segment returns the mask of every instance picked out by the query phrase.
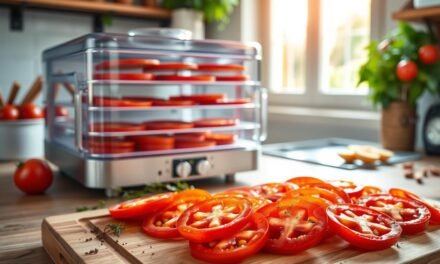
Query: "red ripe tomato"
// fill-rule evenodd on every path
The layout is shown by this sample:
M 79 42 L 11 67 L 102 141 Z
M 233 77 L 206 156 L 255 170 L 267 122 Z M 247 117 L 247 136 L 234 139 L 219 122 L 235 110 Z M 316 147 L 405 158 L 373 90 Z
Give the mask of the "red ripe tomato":
M 52 172 L 49 166 L 45 161 L 38 159 L 31 159 L 22 164 L 19 164 L 15 172 L 14 176 L 14 180 L 15 184 L 19 189 L 28 194 L 38 194 L 42 193 L 52 184 L 53 176 Z
M 19 111 L 18 111 L 17 107 L 16 107 L 12 105 L 6 105 L 4 108 L 0 109 L 0 120 L 14 120 L 18 119 L 19 115 Z
M 164 194 L 160 194 L 148 197 L 143 197 L 123 202 L 109 208 L 110 214 L 113 218 L 119 218 L 123 219 L 130 218 L 137 218 L 146 216 L 154 213 L 169 205 L 173 200 L 173 193 L 166 193 Z
M 25 104 L 19 107 L 19 118 L 22 119 L 37 119 L 44 118 L 44 116 L 43 112 L 41 108 L 32 103 L 27 103 L 29 104 Z
M 282 198 L 289 192 L 296 189 L 297 187 L 296 185 L 289 183 L 265 183 L 267 184 L 263 184 L 255 186 L 250 188 L 251 189 L 250 191 L 254 193 L 257 197 L 261 197 L 263 198 L 268 199 L 274 202 L 277 201 Z
M 238 263 L 242 261 L 246 258 L 255 254 L 263 248 L 268 238 L 268 233 L 269 225 L 267 220 L 263 215 L 256 213 L 251 216 L 249 221 L 244 228 L 243 228 L 238 232 L 218 240 L 207 243 L 200 243 L 190 242 L 190 251 L 192 256 L 197 259 L 210 263 Z
M 428 209 L 422 203 L 412 200 L 392 196 L 388 194 L 380 194 L 376 195 L 373 195 L 366 197 L 360 199 L 358 203 L 365 206 L 388 215 L 392 217 L 402 228 L 402 233 L 404 234 L 411 235 L 423 232 L 428 224 L 431 215 Z
M 200 202 L 183 212 L 177 222 L 177 228 L 181 236 L 182 236 L 192 242 L 204 243 L 224 238 L 230 236 L 239 231 L 249 222 L 252 214 L 252 205 L 250 201 L 234 197 L 225 197 L 221 198 L 214 198 Z
M 432 204 L 425 200 L 421 198 L 417 195 L 408 191 L 402 189 L 394 188 L 390 188 L 389 193 L 393 196 L 413 200 L 420 202 L 426 206 L 430 212 L 431 213 L 430 224 L 440 224 L 440 208 L 433 204 Z
M 437 46 L 433 44 L 426 44 L 428 45 L 424 45 L 419 48 L 418 53 L 420 59 L 422 63 L 430 65 L 430 64 L 434 64 L 439 60 L 440 56 L 439 50 Z
M 192 189 L 179 192 L 180 193 L 175 194 L 173 202 L 169 205 L 160 211 L 148 217 L 143 223 L 142 228 L 145 233 L 153 237 L 160 238 L 175 238 L 180 237 L 176 224 L 178 219 L 183 212 L 192 206 L 204 200 L 211 198 L 211 195 L 207 192 L 203 190 L 197 189 Z
M 309 186 L 310 184 L 319 183 L 325 183 L 325 182 L 317 178 L 308 176 L 298 176 L 300 177 L 295 177 L 288 180 L 286 181 L 297 185 L 298 187 Z
M 404 81 L 410 81 L 416 78 L 418 73 L 418 69 L 417 65 L 414 61 L 408 60 L 402 60 L 397 64 L 396 71 L 397 76 L 399 80 Z
M 265 246 L 265 250 L 272 253 L 283 254 L 294 254 L 312 247 L 316 245 L 324 238 L 327 227 L 327 221 L 324 209 L 317 205 L 301 199 L 289 199 L 267 205 L 260 209 L 258 212 L 263 214 L 268 220 L 269 224 L 269 238 Z
M 394 219 L 387 215 L 363 206 L 351 204 L 341 204 L 337 205 L 332 205 L 327 208 L 328 223 L 330 228 L 334 233 L 354 246 L 366 250 L 379 250 L 388 248 L 395 244 L 398 240 L 402 231 L 401 227 Z

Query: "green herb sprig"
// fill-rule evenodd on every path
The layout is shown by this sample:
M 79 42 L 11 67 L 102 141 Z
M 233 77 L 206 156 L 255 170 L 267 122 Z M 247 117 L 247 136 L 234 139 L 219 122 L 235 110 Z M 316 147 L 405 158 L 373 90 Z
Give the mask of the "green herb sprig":
M 97 204 L 92 206 L 81 206 L 76 208 L 76 212 L 80 212 L 93 210 L 102 209 L 106 207 L 106 201 L 102 200 L 99 200 Z

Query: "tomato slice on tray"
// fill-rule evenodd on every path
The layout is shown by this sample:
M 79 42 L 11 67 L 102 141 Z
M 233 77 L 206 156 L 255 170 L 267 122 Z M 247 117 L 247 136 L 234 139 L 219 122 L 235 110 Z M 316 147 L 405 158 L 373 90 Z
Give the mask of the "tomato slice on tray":
M 116 139 L 98 138 L 91 138 L 84 144 L 90 147 L 94 147 L 101 148 L 99 147 L 106 148 L 134 148 L 135 144 L 133 141 Z
M 175 140 L 173 137 L 167 136 L 156 135 L 152 136 L 135 136 L 127 137 L 127 138 L 136 142 L 136 149 L 140 151 L 166 150 L 173 149 Z
M 177 140 L 190 140 L 205 141 L 207 134 L 209 134 L 210 133 L 202 132 L 194 132 L 192 133 L 179 133 L 174 135 L 174 138 Z M 214 140 L 209 140 L 212 141 Z
M 301 199 L 292 199 L 288 200 L 284 200 L 264 206 L 258 212 L 263 214 L 268 220 L 269 224 L 269 238 L 265 246 L 265 250 L 272 253 L 291 255 L 317 245 L 325 236 L 327 225 L 325 210 L 319 206 Z
M 186 95 L 172 96 L 171 95 L 169 99 L 175 101 L 192 101 L 199 104 L 212 104 L 219 100 L 221 100 L 225 99 L 225 94 L 194 94 L 192 95 Z
M 193 189 L 191 190 L 186 190 L 175 194 L 173 202 L 161 210 L 148 217 L 143 223 L 142 228 L 145 233 L 153 237 L 160 238 L 176 238 L 181 237 L 179 233 L 176 226 L 178 218 L 180 217 L 183 212 L 195 204 L 212 197 L 208 192 L 198 189 Z
M 197 259 L 210 263 L 238 263 L 260 251 L 264 246 L 268 238 L 268 233 L 269 225 L 267 220 L 263 215 L 256 213 L 251 216 L 249 221 L 240 231 L 220 239 L 206 243 L 202 243 L 190 242 L 190 251 L 192 256 Z
M 389 189 L 389 193 L 393 196 L 404 198 L 417 201 L 420 202 L 426 206 L 430 212 L 431 213 L 430 224 L 440 224 L 440 208 L 437 206 L 423 199 L 417 195 L 408 191 L 402 189 L 394 188 Z
M 152 102 L 161 101 L 165 101 L 165 99 L 157 97 L 143 96 L 123 96 L 122 99 L 124 100 L 140 102 Z
M 143 197 L 131 200 L 126 201 L 109 208 L 110 215 L 114 218 L 127 219 L 143 217 L 154 213 L 169 205 L 173 200 L 174 193 L 165 193 L 163 194 L 159 194 L 147 197 Z
M 195 102 L 186 100 L 188 101 L 167 100 L 168 101 L 156 101 L 152 103 L 154 107 L 155 106 L 187 106 L 194 105 L 194 103 Z
M 248 99 L 244 98 L 240 99 L 220 99 L 213 101 L 199 102 L 199 104 L 204 105 L 233 105 L 242 104 L 246 104 L 252 102 Z
M 148 101 L 134 101 L 119 99 L 108 97 L 94 97 L 93 100 L 93 104 L 94 106 L 107 107 L 148 107 L 152 105 L 152 102 Z
M 317 178 L 309 176 L 296 176 L 298 177 L 294 177 L 286 181 L 292 183 L 300 187 L 307 186 L 311 185 L 309 184 L 321 183 L 325 183 L 325 182 Z
M 416 201 L 397 197 L 387 194 L 379 194 L 366 197 L 360 198 L 358 204 L 362 205 L 391 216 L 402 228 L 402 233 L 404 234 L 411 235 L 419 233 L 424 231 L 429 222 L 430 216 L 431 215 L 427 207 L 421 203 Z
M 238 119 L 230 118 L 208 118 L 204 119 L 200 119 L 193 122 L 195 127 L 217 127 L 230 126 L 234 126 L 238 124 L 239 122 L 239 120 Z
M 105 61 L 95 64 L 95 69 L 98 70 L 121 69 L 143 68 L 144 66 L 153 65 L 157 65 L 160 63 L 159 60 L 151 59 L 123 59 L 119 60 L 113 60 Z
M 236 135 L 232 134 L 214 133 L 208 133 L 207 135 L 206 133 L 205 139 L 208 141 L 216 141 L 214 142 L 218 145 L 223 145 L 232 144 L 236 141 L 237 137 Z
M 109 72 L 105 73 L 94 73 L 94 79 L 99 80 L 140 80 L 138 81 L 147 80 L 151 80 L 153 79 L 153 75 L 148 73 L 116 73 Z
M 250 187 L 250 191 L 254 193 L 257 197 L 261 197 L 267 199 L 268 199 L 274 202 L 280 199 L 285 196 L 285 194 L 297 188 L 297 186 L 290 183 L 267 183 L 265 184 L 258 185 L 256 186 Z
M 401 227 L 394 219 L 387 215 L 372 209 L 363 206 L 351 204 L 341 204 L 337 205 L 332 205 L 327 208 L 327 214 L 330 228 L 334 233 L 354 246 L 361 249 L 368 250 L 379 250 L 388 248 L 395 244 L 398 240 L 402 231 Z
M 176 138 L 175 147 L 176 148 L 180 149 L 181 148 L 197 148 L 208 147 L 212 147 L 216 145 L 216 142 L 214 141 L 199 141 L 201 140 L 186 138 L 188 139 L 180 138 Z
M 134 147 L 114 147 L 108 146 L 102 147 L 94 146 L 90 146 L 89 148 L 88 146 L 88 151 L 93 154 L 122 154 L 134 152 Z
M 204 243 L 227 237 L 241 230 L 249 221 L 252 214 L 252 205 L 249 200 L 232 197 L 224 197 L 222 198 L 213 198 L 196 204 L 182 213 L 177 222 L 177 228 L 180 234 L 185 238 L 193 242 Z
M 218 81 L 245 81 L 250 79 L 248 75 L 233 75 L 231 76 L 215 76 L 215 80 Z
M 154 78 L 154 80 L 166 81 L 190 81 L 213 82 L 217 79 L 213 76 L 192 76 L 172 75 L 155 75 Z
M 124 132 L 137 131 L 141 131 L 145 129 L 145 126 L 142 124 L 131 123 L 125 122 L 96 122 L 98 123 L 93 123 L 89 125 L 89 130 L 93 132 Z
M 197 69 L 197 65 L 196 64 L 186 63 L 160 63 L 162 64 L 153 65 L 155 64 L 146 65 L 143 67 L 144 71 L 165 71 L 184 70 L 195 70 Z
M 198 70 L 203 71 L 245 71 L 246 69 L 246 67 L 242 65 L 238 64 L 198 64 Z
M 193 123 L 186 122 L 178 120 L 157 120 L 155 121 L 150 121 L 144 122 L 145 128 L 147 130 L 161 130 L 180 129 L 187 129 L 192 128 L 194 127 Z

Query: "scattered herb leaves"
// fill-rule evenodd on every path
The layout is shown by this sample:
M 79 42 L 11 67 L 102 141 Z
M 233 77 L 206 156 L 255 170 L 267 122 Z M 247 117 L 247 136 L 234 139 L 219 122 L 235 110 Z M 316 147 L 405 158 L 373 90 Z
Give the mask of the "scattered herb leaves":
M 125 191 L 119 190 L 119 192 L 122 193 L 122 199 L 124 200 L 128 200 L 138 198 L 149 194 L 153 194 L 165 192 L 173 192 L 185 190 L 190 189 L 194 189 L 194 186 L 191 185 L 186 182 L 179 182 L 181 181 L 174 183 L 155 183 L 147 184 L 140 190 L 127 190 Z M 113 190 L 117 193 L 118 190 Z
M 102 209 L 106 207 L 106 201 L 103 200 L 99 200 L 97 204 L 89 207 L 90 206 L 81 206 L 76 208 L 76 212 L 80 212 L 93 210 Z
M 120 236 L 123 231 L 124 231 L 125 227 L 123 224 L 119 223 L 109 223 L 111 224 L 107 224 L 104 229 L 104 233 L 106 234 L 110 233 L 118 237 Z

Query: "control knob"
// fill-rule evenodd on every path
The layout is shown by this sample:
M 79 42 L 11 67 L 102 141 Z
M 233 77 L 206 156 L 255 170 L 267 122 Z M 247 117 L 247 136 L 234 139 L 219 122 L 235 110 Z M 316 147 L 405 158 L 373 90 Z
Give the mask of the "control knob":
M 201 175 L 207 175 L 209 171 L 211 168 L 211 163 L 207 160 L 201 160 L 197 163 L 196 167 L 197 173 Z
M 180 177 L 184 178 L 188 177 L 191 173 L 192 168 L 190 163 L 187 161 L 183 161 L 179 163 L 178 163 L 176 167 L 176 174 Z

